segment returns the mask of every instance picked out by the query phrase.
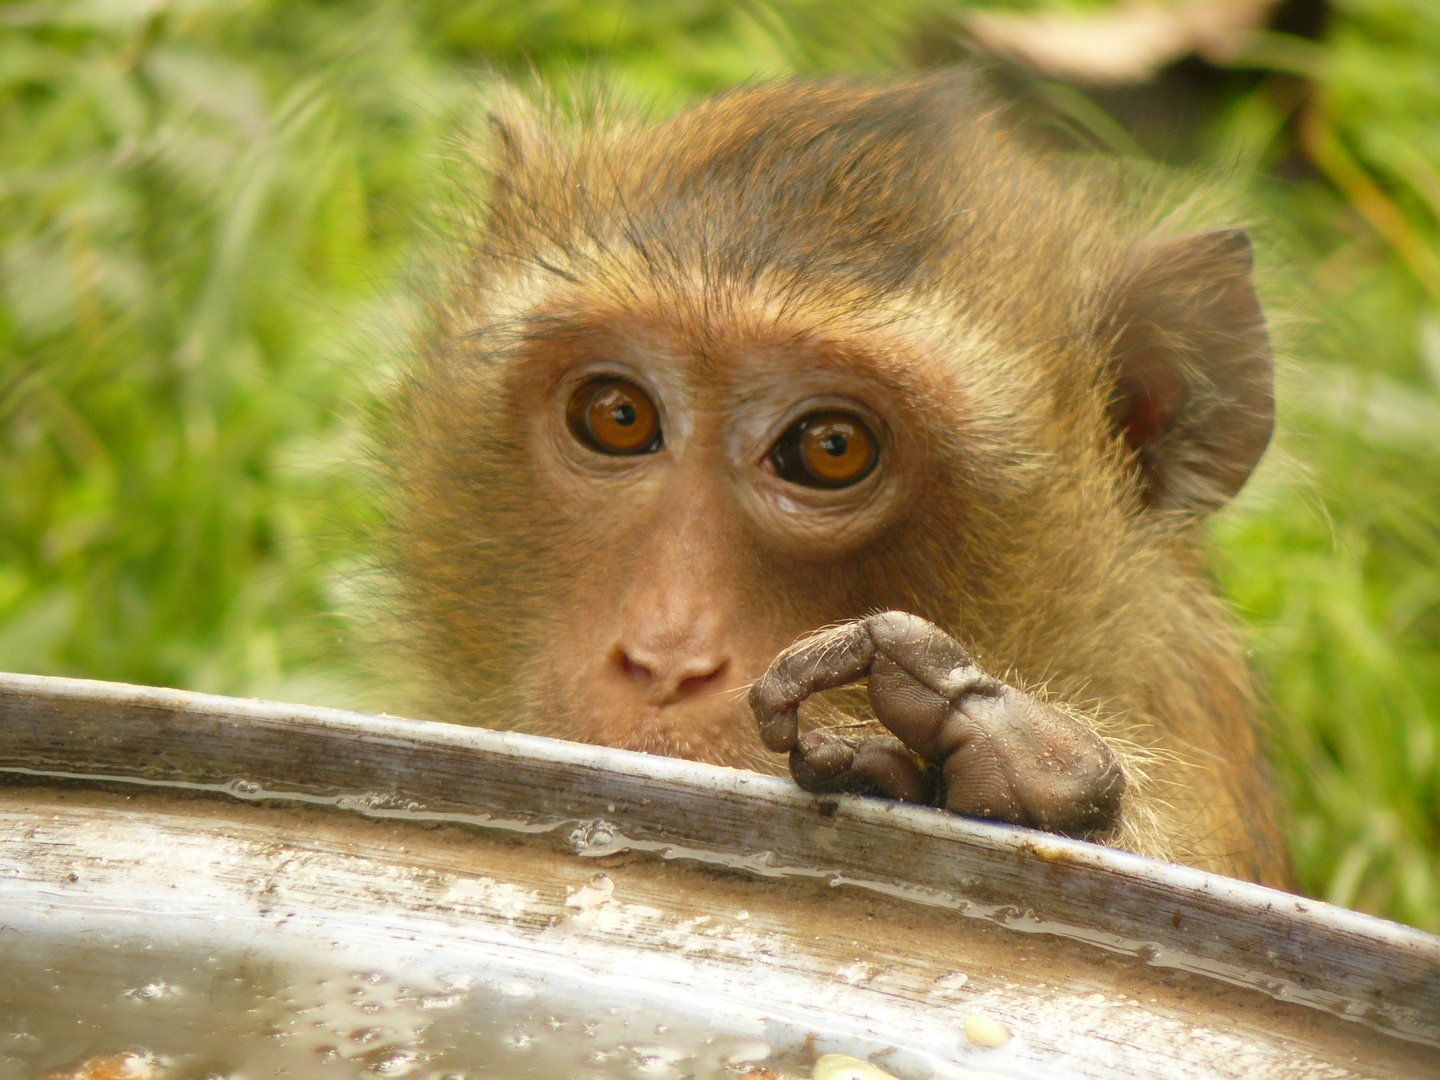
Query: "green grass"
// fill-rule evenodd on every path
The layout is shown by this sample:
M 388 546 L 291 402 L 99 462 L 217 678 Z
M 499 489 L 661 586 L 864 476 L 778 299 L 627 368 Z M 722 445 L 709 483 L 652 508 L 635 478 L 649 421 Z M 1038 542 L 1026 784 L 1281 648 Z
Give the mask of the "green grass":
M 366 554 L 356 541 L 368 512 L 360 460 L 364 410 L 393 350 L 384 330 L 403 315 L 405 281 L 448 131 L 476 111 L 487 72 L 563 82 L 583 70 L 666 108 L 744 79 L 798 72 L 897 70 L 915 54 L 914 27 L 936 34 L 956 4 L 577 0 L 318 3 L 188 1 L 169 5 L 19 2 L 0 5 L 0 667 L 302 699 L 333 700 L 345 696 L 347 583 Z M 1287 321 L 1280 449 L 1215 529 L 1220 580 L 1247 622 L 1272 706 L 1274 769 L 1296 815 L 1290 838 L 1305 889 L 1327 898 L 1440 931 L 1440 222 L 1440 10 L 1428 0 L 1340 0 L 1325 42 L 1272 39 L 1234 79 L 1217 114 L 1184 140 L 1192 156 L 1220 171 L 1255 210 Z

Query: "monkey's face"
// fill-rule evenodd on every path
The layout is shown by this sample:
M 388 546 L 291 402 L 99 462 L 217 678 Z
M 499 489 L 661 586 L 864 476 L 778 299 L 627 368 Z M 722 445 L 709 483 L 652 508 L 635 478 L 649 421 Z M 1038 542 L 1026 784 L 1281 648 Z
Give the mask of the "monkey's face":
M 695 337 L 672 325 L 629 315 L 592 318 L 530 336 L 501 395 L 520 422 L 512 467 L 527 478 L 508 515 L 493 505 L 488 512 L 515 560 L 549 580 L 527 592 L 537 599 L 526 691 L 540 731 L 602 744 L 731 764 L 774 768 L 779 761 L 761 750 L 744 696 L 780 649 L 818 626 L 903 602 L 882 551 L 895 542 L 927 471 L 922 422 L 887 369 L 829 343 L 759 332 Z M 543 551 L 526 547 L 536 535 L 547 538 Z

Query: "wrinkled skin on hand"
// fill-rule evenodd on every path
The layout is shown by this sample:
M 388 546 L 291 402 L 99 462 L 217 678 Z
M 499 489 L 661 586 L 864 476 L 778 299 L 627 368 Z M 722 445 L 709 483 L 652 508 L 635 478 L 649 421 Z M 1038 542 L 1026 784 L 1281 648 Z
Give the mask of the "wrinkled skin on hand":
M 1117 825 L 1126 778 L 1113 753 L 1092 730 L 1075 718 L 984 673 L 953 637 L 918 616 L 892 611 L 845 623 L 806 639 L 780 655 L 751 689 L 749 700 L 765 745 L 774 752 L 789 752 L 792 776 L 808 792 L 859 792 L 941 807 L 952 812 L 1082 837 L 1100 835 Z M 824 730 L 798 735 L 798 707 L 809 695 L 865 679 L 876 718 L 894 735 L 853 740 Z

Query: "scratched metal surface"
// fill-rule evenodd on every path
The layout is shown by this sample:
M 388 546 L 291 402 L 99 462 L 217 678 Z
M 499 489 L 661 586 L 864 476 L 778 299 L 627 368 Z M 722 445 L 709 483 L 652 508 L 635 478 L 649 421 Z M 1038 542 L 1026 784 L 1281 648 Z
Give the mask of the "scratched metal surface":
M 401 972 L 456 965 L 497 978 L 517 972 L 540 978 L 549 994 L 656 1006 L 733 1031 L 871 1055 L 905 1080 L 952 1076 L 1440 1076 L 1440 939 L 1328 905 L 1086 844 L 878 801 L 805 795 L 783 779 L 509 733 L 104 683 L 3 674 L 0 696 L 0 952 L 38 942 L 79 944 L 93 933 L 211 950 L 260 949 L 280 958 L 360 958 Z M 1014 1037 L 998 1050 L 970 1044 L 963 1023 L 977 1011 L 999 1020 Z

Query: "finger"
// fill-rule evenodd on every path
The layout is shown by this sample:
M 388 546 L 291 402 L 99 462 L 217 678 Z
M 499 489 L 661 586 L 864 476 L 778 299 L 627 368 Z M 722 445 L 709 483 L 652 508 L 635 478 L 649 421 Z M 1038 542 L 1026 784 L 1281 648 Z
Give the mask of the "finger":
M 1000 699 L 972 699 L 964 710 L 957 709 L 943 731 L 937 733 L 937 739 L 950 750 L 944 759 L 945 792 L 944 807 L 953 813 L 1030 826 L 1035 824 L 1029 807 L 1016 789 L 1015 771 L 1033 767 L 1032 747 L 1028 746 L 1013 715 L 1016 703 L 1013 696 L 1007 695 Z
M 1127 778 L 1115 756 L 1095 732 L 1072 717 L 1010 686 L 999 696 L 973 695 L 954 711 L 940 742 L 953 748 L 944 760 L 945 807 L 953 812 L 1011 822 L 1075 836 L 1104 832 L 1118 820 Z
M 790 754 L 790 768 L 793 779 L 804 790 L 814 793 L 827 793 L 845 789 L 844 783 L 854 762 L 857 743 L 828 732 L 813 731 L 798 739 Z
M 924 804 L 930 802 L 936 778 L 902 743 L 892 737 L 872 737 L 856 741 L 822 731 L 813 731 L 799 739 L 790 759 L 792 776 L 802 789 L 817 793 L 843 792 L 878 795 L 899 801 Z
M 912 751 L 933 762 L 943 761 L 948 749 L 942 742 L 954 709 L 953 703 L 926 686 L 888 656 L 880 655 L 873 661 L 868 686 L 870 702 L 877 719 Z
M 1000 684 L 981 670 L 958 641 L 937 626 L 917 616 L 902 612 L 889 611 L 868 617 L 865 621 L 876 654 L 887 657 L 927 689 L 953 703 L 968 694 L 983 690 L 998 691 Z
M 851 683 L 867 674 L 874 650 L 864 623 L 857 621 L 843 624 L 803 640 L 781 654 L 751 688 L 749 700 L 763 744 L 774 752 L 792 751 L 798 736 L 798 706 L 811 694 Z

